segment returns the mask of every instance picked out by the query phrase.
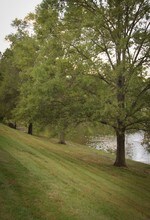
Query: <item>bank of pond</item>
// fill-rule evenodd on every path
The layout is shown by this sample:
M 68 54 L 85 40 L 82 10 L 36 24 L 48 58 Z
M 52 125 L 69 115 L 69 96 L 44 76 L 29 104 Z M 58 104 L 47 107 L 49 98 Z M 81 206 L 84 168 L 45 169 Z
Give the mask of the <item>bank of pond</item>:
M 126 134 L 126 139 L 125 143 L 126 147 L 126 158 L 136 161 L 142 162 L 148 164 L 150 164 L 150 152 L 146 143 L 144 143 L 144 132 L 142 131 L 141 131 L 134 133 Z M 93 136 L 89 138 L 88 139 L 87 145 L 91 147 L 95 148 L 98 150 L 103 150 L 110 153 L 110 152 L 115 153 L 116 149 L 116 140 L 115 136 L 111 136 L 107 135 L 108 136 Z

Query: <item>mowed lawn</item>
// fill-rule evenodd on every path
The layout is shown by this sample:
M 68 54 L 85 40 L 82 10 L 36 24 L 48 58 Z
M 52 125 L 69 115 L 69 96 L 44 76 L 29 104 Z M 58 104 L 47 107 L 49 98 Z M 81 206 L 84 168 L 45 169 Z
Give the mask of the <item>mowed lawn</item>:
M 150 220 L 150 166 L 140 163 L 128 161 L 128 169 L 123 168 L 119 168 L 112 166 L 114 160 L 114 156 L 88 148 L 88 147 L 72 143 L 65 145 L 59 145 L 53 140 L 28 135 L 0 124 L 0 220 L 73 220 L 77 219 L 86 220 L 111 220 L 115 219 L 122 220 Z

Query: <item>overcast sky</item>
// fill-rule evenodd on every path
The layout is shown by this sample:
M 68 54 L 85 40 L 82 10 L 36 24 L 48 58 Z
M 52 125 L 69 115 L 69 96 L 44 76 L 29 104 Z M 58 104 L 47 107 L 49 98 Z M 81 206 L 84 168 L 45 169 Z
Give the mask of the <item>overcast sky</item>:
M 4 50 L 8 47 L 8 43 L 5 39 L 5 36 L 13 32 L 13 28 L 11 26 L 12 21 L 16 18 L 24 18 L 29 12 L 33 12 L 36 6 L 37 5 L 43 1 L 41 0 L 0 0 L 0 51 L 2 52 L 6 51 Z

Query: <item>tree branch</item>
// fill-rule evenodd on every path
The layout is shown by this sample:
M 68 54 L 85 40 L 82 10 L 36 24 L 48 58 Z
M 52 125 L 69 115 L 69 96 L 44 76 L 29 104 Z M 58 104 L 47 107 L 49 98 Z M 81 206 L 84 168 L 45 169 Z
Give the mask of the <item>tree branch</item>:
M 136 48 L 135 55 L 133 57 L 133 66 L 135 64 L 140 53 L 144 44 L 146 39 L 147 39 L 147 35 L 146 37 L 142 39 L 142 41 L 139 46 L 137 50 Z M 144 32 L 146 34 L 147 31 L 150 24 L 150 22 L 149 22 Z M 136 53 L 136 51 L 137 51 L 137 52 Z

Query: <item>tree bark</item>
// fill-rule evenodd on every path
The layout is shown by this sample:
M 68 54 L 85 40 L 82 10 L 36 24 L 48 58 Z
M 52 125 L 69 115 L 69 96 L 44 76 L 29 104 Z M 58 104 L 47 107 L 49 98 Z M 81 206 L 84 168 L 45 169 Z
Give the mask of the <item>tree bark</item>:
M 28 130 L 28 134 L 32 135 L 33 129 L 33 124 L 31 123 L 29 123 Z
M 125 154 L 125 131 L 123 130 L 121 131 L 116 131 L 117 141 L 117 147 L 116 156 L 116 160 L 114 164 L 115 166 L 120 167 L 126 167 Z
M 14 125 L 14 129 L 17 129 L 17 125 L 15 121 Z
M 125 154 L 125 129 L 124 122 L 125 119 L 121 117 L 122 113 L 124 113 L 125 103 L 125 95 L 123 91 L 125 80 L 123 75 L 122 74 L 118 77 L 117 84 L 117 95 L 118 109 L 120 113 L 120 115 L 118 115 L 117 122 L 117 127 L 116 131 L 117 143 L 116 160 L 114 164 L 115 166 L 122 167 L 126 167 Z
M 65 132 L 63 131 L 61 131 L 59 135 L 59 144 L 66 144 L 65 139 Z

